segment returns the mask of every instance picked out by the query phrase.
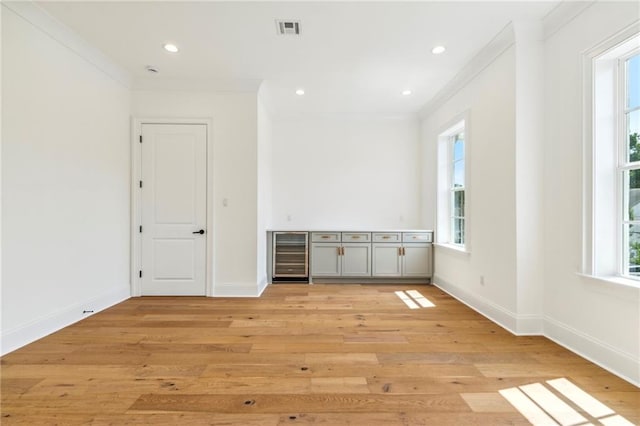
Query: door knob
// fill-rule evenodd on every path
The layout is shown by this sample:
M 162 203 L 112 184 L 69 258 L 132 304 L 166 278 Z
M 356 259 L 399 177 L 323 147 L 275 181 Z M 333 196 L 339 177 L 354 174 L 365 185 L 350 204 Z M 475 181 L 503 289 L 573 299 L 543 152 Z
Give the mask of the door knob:
M 199 231 L 195 231 L 191 233 L 194 234 L 199 234 L 201 235 L 205 233 L 205 230 L 201 229 Z

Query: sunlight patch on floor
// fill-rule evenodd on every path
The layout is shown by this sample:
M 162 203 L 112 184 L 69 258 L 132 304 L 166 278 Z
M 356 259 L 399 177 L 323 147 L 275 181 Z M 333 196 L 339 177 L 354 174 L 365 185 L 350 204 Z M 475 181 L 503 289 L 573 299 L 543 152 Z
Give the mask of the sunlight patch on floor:
M 435 305 L 420 293 L 415 290 L 410 290 L 406 291 L 395 291 L 395 294 L 411 309 L 419 309 L 420 307 L 427 308 L 431 307 L 435 307 Z
M 420 307 L 403 291 L 396 291 L 395 294 L 411 309 L 419 309 Z
M 633 426 L 633 424 L 565 378 L 559 378 L 542 383 L 536 383 L 500 390 L 499 393 L 525 417 L 533 426 L 585 426 L 599 424 L 606 426 Z M 576 408 L 592 418 L 587 420 Z

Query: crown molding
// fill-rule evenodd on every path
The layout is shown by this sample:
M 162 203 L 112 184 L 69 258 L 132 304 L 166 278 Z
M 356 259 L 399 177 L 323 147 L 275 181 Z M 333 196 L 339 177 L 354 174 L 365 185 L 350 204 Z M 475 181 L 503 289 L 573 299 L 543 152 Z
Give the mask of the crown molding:
M 544 38 L 546 39 L 552 36 L 564 26 L 574 19 L 592 5 L 596 3 L 596 0 L 582 1 L 568 1 L 564 0 L 557 5 L 543 18 L 543 30 Z
M 516 42 L 512 23 L 509 23 L 462 68 L 435 96 L 422 107 L 418 114 L 421 119 L 424 119 L 438 108 L 464 87 Z
M 130 74 L 125 70 L 115 63 L 98 49 L 92 46 L 71 29 L 60 22 L 34 3 L 30 1 L 1 1 L 0 7 L 3 7 L 19 16 L 27 22 L 76 54 L 83 59 L 114 80 L 127 88 L 131 87 L 132 80 Z
M 515 44 L 515 35 L 513 21 L 506 26 L 484 47 L 431 99 L 419 110 L 419 117 L 423 120 L 446 102 L 509 48 Z M 548 39 L 565 25 L 574 19 L 595 3 L 595 0 L 583 1 L 570 1 L 566 0 L 560 2 L 542 19 L 543 29 L 543 38 Z

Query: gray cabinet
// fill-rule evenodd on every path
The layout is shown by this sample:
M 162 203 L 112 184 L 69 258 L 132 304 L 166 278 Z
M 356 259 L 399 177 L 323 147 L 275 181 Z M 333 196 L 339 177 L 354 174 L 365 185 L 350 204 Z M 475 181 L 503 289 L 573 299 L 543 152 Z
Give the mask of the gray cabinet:
M 424 279 L 432 277 L 432 232 L 328 232 L 311 232 L 311 244 L 310 265 L 311 277 L 332 279 L 341 278 L 403 278 Z
M 348 233 L 330 232 L 313 232 L 311 250 L 311 275 L 315 277 L 371 277 L 371 252 L 370 233 L 360 233 L 352 232 Z
M 402 276 L 409 277 L 430 277 L 432 274 L 432 245 L 428 243 L 405 243 L 403 247 L 402 264 Z
M 312 243 L 311 248 L 311 276 L 322 277 L 340 277 L 342 268 L 341 247 L 341 243 L 337 242 L 338 243 Z
M 342 271 L 341 275 L 347 277 L 366 277 L 371 276 L 371 243 L 342 243 Z
M 372 250 L 373 254 L 372 259 L 372 275 L 375 277 L 400 277 L 402 273 L 401 251 L 402 247 L 402 243 L 372 243 Z
M 412 277 L 416 278 L 429 277 L 432 275 L 432 245 L 430 242 L 432 238 L 432 233 L 373 233 L 373 241 L 403 241 L 402 243 L 392 242 L 374 242 L 372 245 L 372 277 Z

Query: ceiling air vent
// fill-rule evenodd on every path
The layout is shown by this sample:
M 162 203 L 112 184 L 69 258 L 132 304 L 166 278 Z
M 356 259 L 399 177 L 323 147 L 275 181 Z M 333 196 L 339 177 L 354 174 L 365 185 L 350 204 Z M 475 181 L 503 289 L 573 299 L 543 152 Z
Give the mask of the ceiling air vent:
M 283 35 L 300 35 L 300 22 L 293 20 L 276 20 L 278 34 Z

